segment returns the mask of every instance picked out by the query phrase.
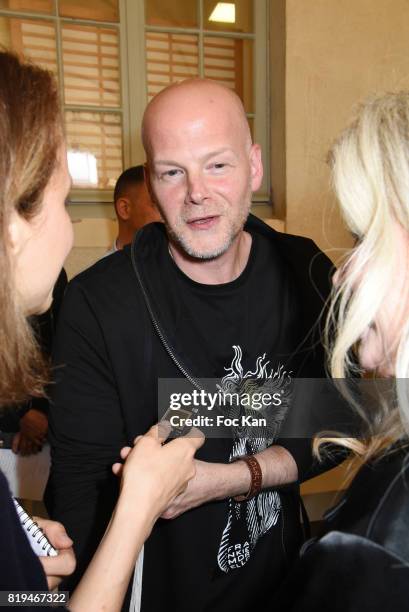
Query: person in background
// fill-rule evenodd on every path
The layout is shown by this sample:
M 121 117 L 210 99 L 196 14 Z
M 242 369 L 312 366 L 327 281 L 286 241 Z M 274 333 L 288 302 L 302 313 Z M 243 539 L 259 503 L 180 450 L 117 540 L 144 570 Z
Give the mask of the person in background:
M 49 399 L 45 397 L 34 397 L 20 407 L 5 412 L 0 417 L 0 440 L 2 448 L 12 448 L 13 452 L 25 456 L 38 453 L 47 439 L 48 423 Z M 67 282 L 67 275 L 63 267 L 61 271 L 53 290 L 53 300 L 50 308 L 44 313 L 40 315 L 35 315 L 30 318 L 30 324 L 36 336 L 44 358 L 50 360 L 58 315 Z
M 29 397 L 42 395 L 48 380 L 48 372 L 40 348 L 27 318 L 47 311 L 51 305 L 53 288 L 73 241 L 72 226 L 64 203 L 71 187 L 64 140 L 58 90 L 52 74 L 7 52 L 0 52 L 0 271 L 2 281 L 0 285 L 0 406 L 18 405 Z M 101 543 L 81 582 L 70 600 L 70 611 L 119 610 L 138 555 L 156 520 L 174 497 L 183 490 L 195 472 L 193 457 L 203 440 L 198 431 L 165 445 L 168 427 L 153 427 L 146 435 L 134 440 L 132 446 L 117 452 L 126 460 L 124 466 L 118 463 L 113 466 L 114 473 L 121 477 L 121 494 Z M 59 553 L 56 557 L 36 557 L 20 524 L 5 476 L 0 470 L 0 591 L 44 591 L 55 588 L 62 577 L 71 573 L 76 565 L 71 541 L 62 525 L 53 521 L 38 519 L 38 523 Z M 36 609 L 49 609 L 39 605 Z
M 355 237 L 356 244 L 335 276 L 330 315 L 327 326 L 329 342 L 329 365 L 333 377 L 345 381 L 341 387 L 366 424 L 361 438 L 317 436 L 314 443 L 316 451 L 326 454 L 322 447 L 327 441 L 347 447 L 354 453 L 362 466 L 339 504 L 326 515 L 327 534 L 316 543 L 310 542 L 275 604 L 277 610 L 288 612 L 308 612 L 313 609 L 323 612 L 403 611 L 408 609 L 409 595 L 409 332 L 409 91 L 372 98 L 362 106 L 355 121 L 343 132 L 330 153 L 334 187 L 345 222 Z M 371 399 L 359 401 L 347 392 L 345 379 L 358 374 L 371 375 Z
M 138 165 L 127 169 L 121 174 L 116 183 L 114 191 L 114 205 L 118 223 L 118 235 L 111 248 L 105 255 L 109 255 L 121 249 L 127 244 L 131 243 L 135 232 L 145 225 L 149 223 L 161 220 L 160 213 L 151 199 L 145 182 L 143 165 Z

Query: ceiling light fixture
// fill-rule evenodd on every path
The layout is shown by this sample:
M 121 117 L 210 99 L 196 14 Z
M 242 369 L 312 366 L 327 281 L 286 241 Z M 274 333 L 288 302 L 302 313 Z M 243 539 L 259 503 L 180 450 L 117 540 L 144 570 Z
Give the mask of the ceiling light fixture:
M 209 21 L 227 23 L 235 23 L 235 4 L 233 3 L 218 2 L 216 6 L 209 17 Z

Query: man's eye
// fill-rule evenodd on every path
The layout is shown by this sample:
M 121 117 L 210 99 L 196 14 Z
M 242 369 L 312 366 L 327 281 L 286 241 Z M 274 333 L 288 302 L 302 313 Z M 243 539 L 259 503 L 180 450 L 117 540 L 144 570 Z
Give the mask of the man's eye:
M 179 169 L 172 169 L 163 173 L 162 176 L 164 178 L 172 178 L 177 177 L 183 172 Z
M 220 163 L 214 163 L 210 166 L 210 170 L 212 170 L 216 172 L 220 172 L 224 170 L 227 166 L 227 164 L 222 162 L 218 162 Z

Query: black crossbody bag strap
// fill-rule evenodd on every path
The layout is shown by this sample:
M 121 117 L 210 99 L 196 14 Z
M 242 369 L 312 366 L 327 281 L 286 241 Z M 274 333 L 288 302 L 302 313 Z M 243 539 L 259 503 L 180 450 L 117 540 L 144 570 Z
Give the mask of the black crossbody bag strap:
M 131 260 L 133 269 L 139 286 L 153 326 L 164 348 L 171 359 L 179 370 L 185 377 L 196 389 L 201 390 L 203 389 L 203 385 L 191 374 L 186 366 L 171 345 L 163 329 L 160 325 L 156 317 L 149 297 L 142 280 L 140 272 L 136 263 L 135 253 L 140 236 L 140 232 L 135 233 L 131 247 Z

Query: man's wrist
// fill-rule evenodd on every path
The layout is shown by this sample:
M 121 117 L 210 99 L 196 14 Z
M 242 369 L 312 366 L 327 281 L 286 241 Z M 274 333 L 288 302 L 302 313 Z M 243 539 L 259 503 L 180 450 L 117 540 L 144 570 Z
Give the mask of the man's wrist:
M 239 458 L 238 460 L 244 462 L 247 466 L 251 477 L 251 481 L 250 486 L 248 490 L 245 494 L 241 494 L 237 496 L 234 496 L 234 500 L 237 502 L 247 501 L 258 494 L 261 490 L 263 481 L 262 471 L 260 465 L 258 461 L 254 455 L 247 455 Z
M 251 474 L 246 464 L 242 461 L 236 461 L 228 464 L 219 464 L 222 465 L 219 476 L 219 487 L 220 495 L 217 495 L 216 499 L 224 499 L 246 494 L 249 490 L 251 485 Z
M 297 481 L 298 475 L 297 465 L 289 452 L 283 447 L 274 445 L 255 455 L 255 457 L 260 465 L 262 477 L 262 488 L 267 488 L 285 485 Z M 244 461 L 236 461 L 226 464 L 220 464 L 220 470 L 217 480 L 217 494 L 212 499 L 223 499 L 245 495 L 249 492 L 251 485 L 251 476 L 249 468 Z
M 257 454 L 256 457 L 260 465 L 263 476 L 263 487 L 266 488 L 283 486 L 297 481 L 298 477 L 298 470 L 296 462 L 290 453 L 283 447 L 279 445 L 273 445 Z

